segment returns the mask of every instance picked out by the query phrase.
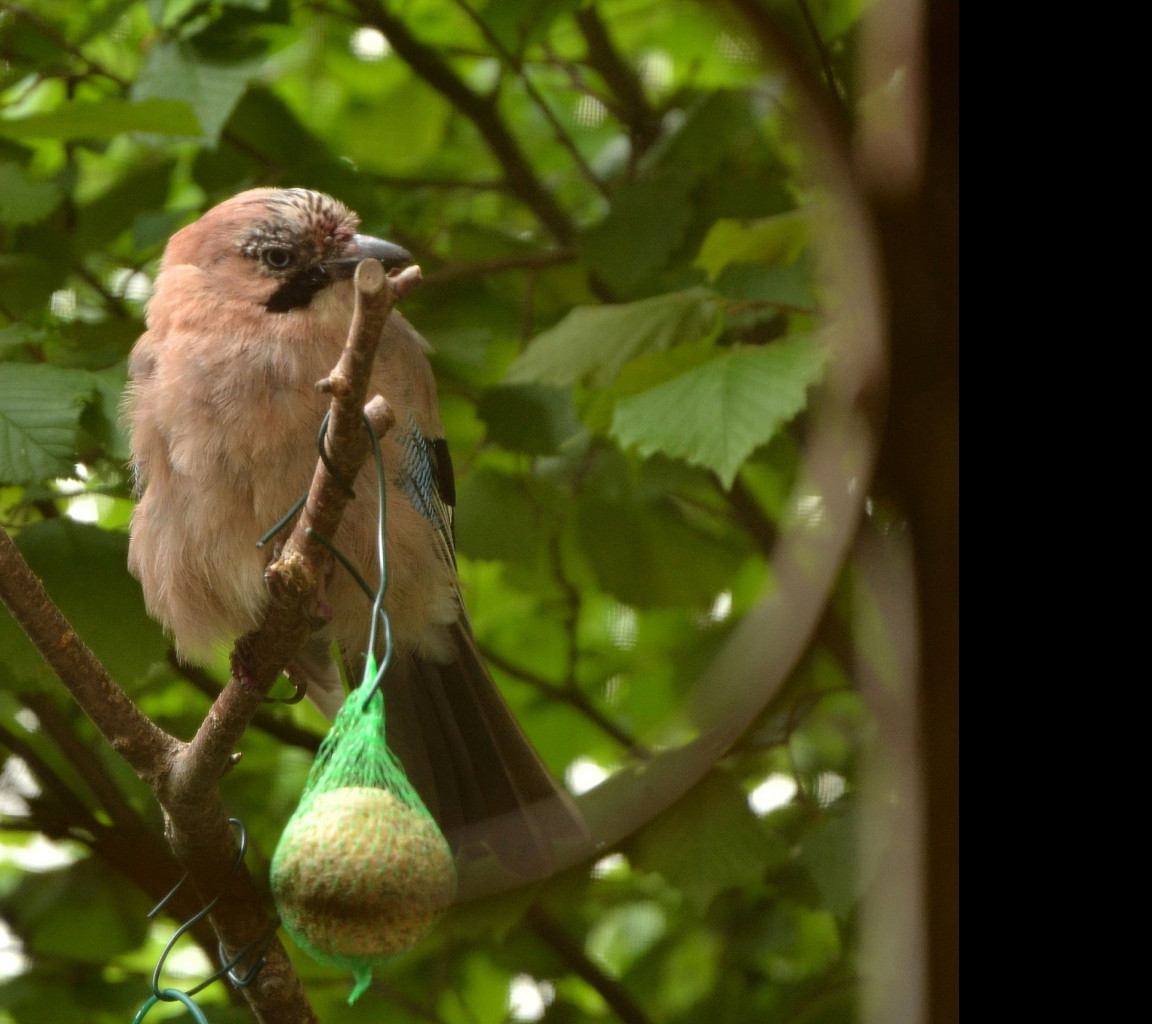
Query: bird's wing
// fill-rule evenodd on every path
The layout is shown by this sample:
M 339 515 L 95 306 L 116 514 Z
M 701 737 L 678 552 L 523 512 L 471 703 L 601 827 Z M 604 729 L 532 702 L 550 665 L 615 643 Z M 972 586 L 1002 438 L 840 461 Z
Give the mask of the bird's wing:
M 403 651 L 394 660 L 385 686 L 389 744 L 456 851 L 490 849 L 504 866 L 520 877 L 541 877 L 553 870 L 564 852 L 588 842 L 588 833 L 579 812 L 550 774 L 493 682 L 474 640 L 462 599 L 458 620 L 446 629 L 454 656 L 442 661 Z M 399 439 L 404 454 L 400 482 L 414 507 L 434 526 L 440 555 L 454 568 L 453 514 L 456 494 L 452 466 L 444 440 L 425 437 L 411 419 Z
M 435 527 L 439 552 L 449 565 L 455 568 L 454 533 L 454 509 L 456 498 L 454 474 L 449 450 L 444 438 L 428 438 L 420 431 L 413 418 L 409 416 L 409 421 L 400 437 L 403 454 L 401 482 L 414 508 Z

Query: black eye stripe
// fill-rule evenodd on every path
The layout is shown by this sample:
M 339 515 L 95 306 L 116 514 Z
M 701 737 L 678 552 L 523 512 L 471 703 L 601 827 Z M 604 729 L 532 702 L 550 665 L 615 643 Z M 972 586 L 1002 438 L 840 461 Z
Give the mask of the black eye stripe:
M 333 282 L 322 268 L 317 266 L 299 271 L 289 277 L 276 289 L 265 303 L 265 307 L 269 312 L 282 313 L 297 309 L 308 307 L 316 293 Z

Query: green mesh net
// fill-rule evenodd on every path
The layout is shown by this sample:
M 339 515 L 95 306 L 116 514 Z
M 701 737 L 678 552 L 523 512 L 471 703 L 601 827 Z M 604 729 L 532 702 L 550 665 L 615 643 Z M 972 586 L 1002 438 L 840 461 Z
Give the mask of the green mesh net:
M 369 986 L 373 966 L 414 946 L 454 898 L 456 879 L 451 852 L 440 830 L 385 742 L 383 694 L 368 684 L 350 693 L 317 754 L 300 802 L 279 841 L 271 866 L 271 884 L 282 922 L 298 946 L 319 962 L 352 970 L 357 981 L 348 1001 L 353 1003 Z

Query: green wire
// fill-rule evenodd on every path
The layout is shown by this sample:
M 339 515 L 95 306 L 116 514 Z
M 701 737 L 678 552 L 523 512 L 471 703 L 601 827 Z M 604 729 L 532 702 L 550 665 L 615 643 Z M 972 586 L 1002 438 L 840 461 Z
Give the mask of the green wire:
M 133 1019 L 132 1024 L 140 1024 L 152 1007 L 161 1001 L 177 1001 L 183 1004 L 197 1024 L 208 1024 L 207 1019 L 190 997 L 180 990 L 170 988 L 164 990 L 158 994 L 152 994 Z

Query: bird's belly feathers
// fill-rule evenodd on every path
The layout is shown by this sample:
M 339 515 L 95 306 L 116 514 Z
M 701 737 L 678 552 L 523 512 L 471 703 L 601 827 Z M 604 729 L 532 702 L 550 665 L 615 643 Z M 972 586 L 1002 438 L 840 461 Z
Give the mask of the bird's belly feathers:
M 136 382 L 133 400 L 138 409 L 133 436 L 133 455 L 144 471 L 145 487 L 132 521 L 128 567 L 141 581 L 148 609 L 172 633 L 182 654 L 199 659 L 258 625 L 268 601 L 263 572 L 275 545 L 258 550 L 256 543 L 309 487 L 317 460 L 317 431 L 328 401 L 315 392 L 311 370 L 296 388 L 250 365 L 243 376 L 209 373 L 203 365 L 189 367 L 187 374 L 162 373 L 159 378 L 169 382 L 184 377 L 189 386 L 161 387 L 155 375 Z M 433 526 L 414 509 L 401 488 L 390 484 L 387 490 L 387 548 L 389 587 L 387 604 L 397 642 L 437 661 L 450 655 L 443 629 L 461 615 L 453 570 L 437 557 Z M 370 462 L 356 483 L 357 499 L 350 503 L 335 542 L 371 585 L 377 585 L 375 473 Z M 370 603 L 344 569 L 336 567 L 323 595 L 333 617 L 324 634 L 340 639 L 350 651 L 364 649 L 370 625 Z M 178 357 L 187 362 L 195 353 L 184 349 Z

